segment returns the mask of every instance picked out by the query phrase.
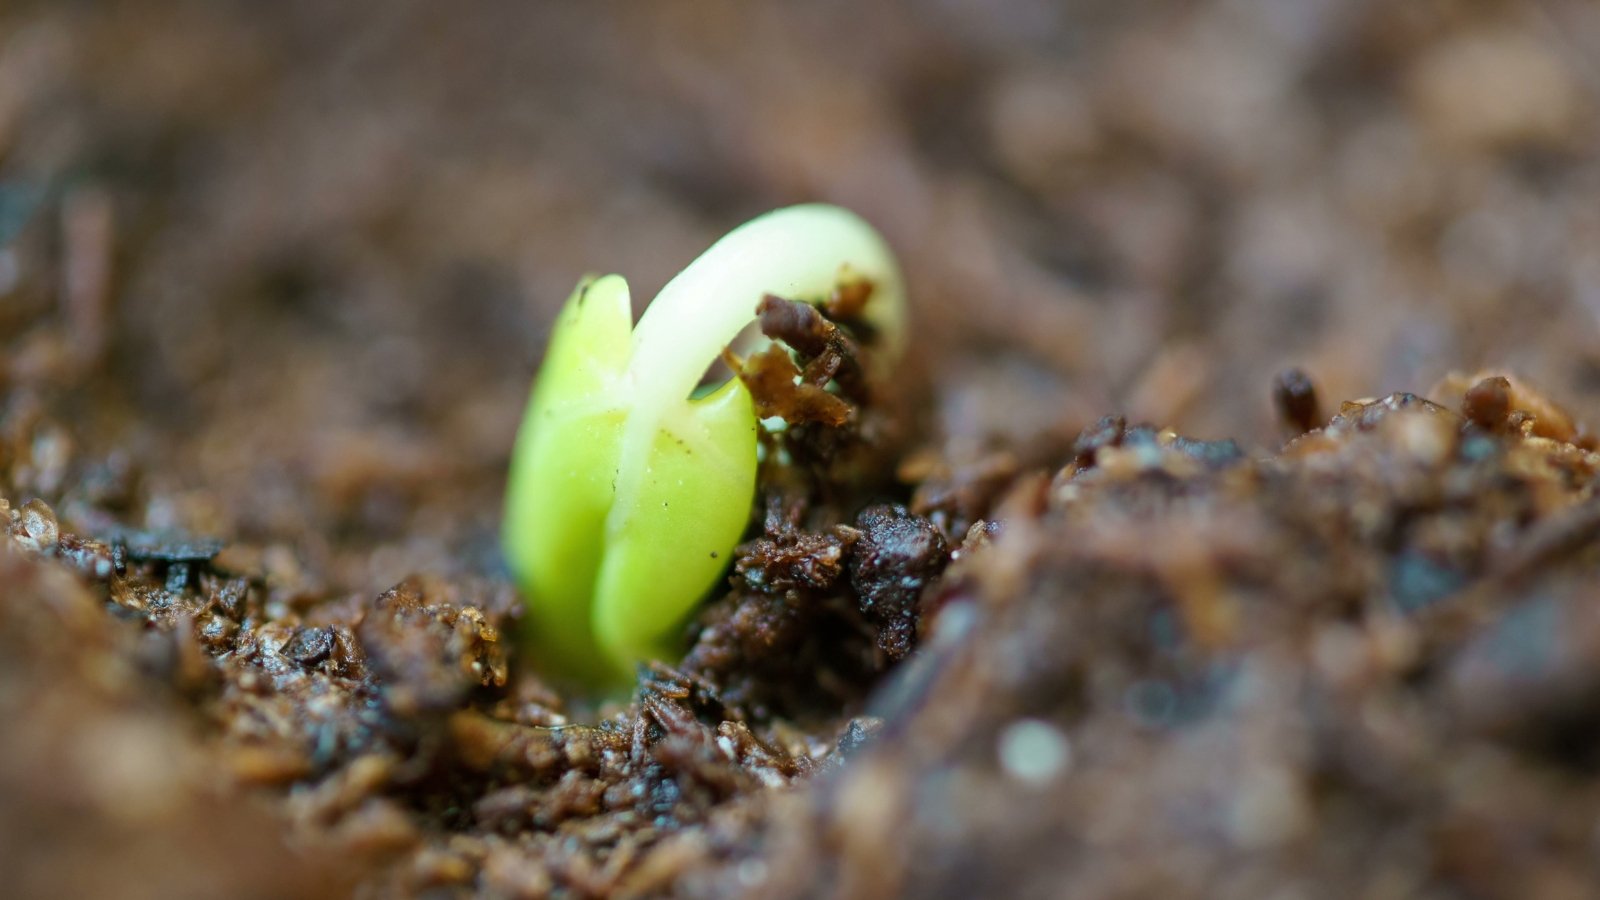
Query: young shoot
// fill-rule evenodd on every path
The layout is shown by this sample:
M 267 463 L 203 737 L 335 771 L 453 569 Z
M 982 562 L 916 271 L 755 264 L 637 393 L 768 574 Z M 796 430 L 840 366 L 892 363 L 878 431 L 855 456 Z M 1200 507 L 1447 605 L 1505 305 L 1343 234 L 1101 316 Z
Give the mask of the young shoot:
M 826 205 L 804 205 L 774 211 L 748 222 L 722 238 L 666 285 L 633 327 L 625 279 L 614 274 L 582 281 L 559 315 L 513 452 L 503 533 L 505 556 L 527 604 L 526 634 L 537 666 L 601 688 L 625 685 L 640 661 L 670 656 L 684 620 L 722 574 L 750 518 L 756 484 L 758 423 L 751 394 L 737 377 L 709 390 L 696 390 L 719 355 L 756 319 L 757 304 L 766 293 L 821 304 L 839 285 L 865 278 L 873 290 L 863 315 L 888 360 L 897 356 L 904 338 L 902 282 L 896 264 L 882 237 L 852 212 Z

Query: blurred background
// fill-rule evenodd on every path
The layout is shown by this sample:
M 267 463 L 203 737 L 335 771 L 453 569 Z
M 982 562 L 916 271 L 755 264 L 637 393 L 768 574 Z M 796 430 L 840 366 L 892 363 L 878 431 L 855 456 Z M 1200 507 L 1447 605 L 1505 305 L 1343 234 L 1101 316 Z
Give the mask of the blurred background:
M 1600 6 L 1585 0 L 1230 0 L 1139 3 L 945 0 L 900 4 L 605 4 L 9 1 L 0 10 L 0 371 L 17 397 L 69 398 L 71 430 L 55 438 L 139 461 L 158 498 L 149 522 L 257 540 L 293 537 L 297 553 L 353 590 L 381 590 L 410 570 L 491 572 L 504 465 L 553 312 L 583 272 L 625 273 L 640 304 L 722 232 L 769 207 L 820 199 L 855 208 L 886 232 L 908 271 L 919 351 L 908 373 L 931 415 L 928 442 L 955 456 L 1072 432 L 1109 411 L 1268 451 L 1279 441 L 1268 393 L 1274 373 L 1297 364 L 1314 376 L 1326 401 L 1427 388 L 1450 369 L 1508 368 L 1600 423 Z

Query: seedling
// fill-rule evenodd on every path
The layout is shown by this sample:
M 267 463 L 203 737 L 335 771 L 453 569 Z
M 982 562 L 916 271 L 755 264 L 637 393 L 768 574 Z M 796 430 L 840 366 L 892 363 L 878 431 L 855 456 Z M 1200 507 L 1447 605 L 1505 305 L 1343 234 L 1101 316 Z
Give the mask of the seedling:
M 806 204 L 767 213 L 726 235 L 666 285 L 632 329 L 628 284 L 615 274 L 583 281 L 558 316 L 513 454 L 503 536 L 506 557 L 527 603 L 526 633 L 537 665 L 549 672 L 608 687 L 627 683 L 639 661 L 669 656 L 682 623 L 720 576 L 749 521 L 756 484 L 759 424 L 749 390 L 736 377 L 710 389 L 697 389 L 715 360 L 755 321 L 758 302 L 766 294 L 820 303 L 841 285 L 864 278 L 873 288 L 864 316 L 887 360 L 898 354 L 904 335 L 902 287 L 896 263 L 881 237 L 858 216 L 837 207 Z

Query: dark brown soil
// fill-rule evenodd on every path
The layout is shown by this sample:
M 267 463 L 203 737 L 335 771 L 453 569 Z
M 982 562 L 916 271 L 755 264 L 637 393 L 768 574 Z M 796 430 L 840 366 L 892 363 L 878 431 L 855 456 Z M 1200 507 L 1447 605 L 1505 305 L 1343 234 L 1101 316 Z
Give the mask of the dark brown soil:
M 1593 897 L 1600 800 L 1600 454 L 1600 15 L 1586 2 L 930 3 L 889 13 L 841 3 L 793 5 L 229 4 L 168 1 L 0 6 L 0 895 L 14 898 L 716 896 Z M 517 647 L 519 603 L 500 565 L 496 535 L 507 456 L 552 312 L 586 270 L 626 273 L 640 303 L 719 233 L 763 209 L 811 198 L 844 203 L 880 225 L 903 257 L 915 326 L 911 354 L 889 386 L 866 379 L 858 296 L 844 291 L 819 315 L 769 299 L 763 324 L 802 352 L 744 361 L 770 409 L 795 416 L 727 582 L 686 631 L 683 657 L 645 669 L 627 700 L 598 704 L 545 683 Z

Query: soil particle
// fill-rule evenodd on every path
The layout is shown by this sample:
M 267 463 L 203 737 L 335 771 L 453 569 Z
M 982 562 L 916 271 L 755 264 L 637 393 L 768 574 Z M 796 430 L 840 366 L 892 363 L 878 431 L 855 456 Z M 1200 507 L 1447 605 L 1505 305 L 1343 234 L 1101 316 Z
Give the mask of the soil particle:
M 740 553 L 734 572 L 751 590 L 781 593 L 798 590 L 826 592 L 839 585 L 845 567 L 846 552 L 857 540 L 855 532 L 836 529 L 828 533 L 799 533 L 778 538 L 761 538 Z
M 808 303 L 765 295 L 757 307 L 758 322 L 764 335 L 790 346 L 804 361 L 803 382 L 821 387 L 831 380 L 835 380 L 844 395 L 858 401 L 865 399 L 866 384 L 856 343 L 832 320 L 816 307 Z M 871 299 L 869 290 L 861 299 L 861 305 Z
M 869 716 L 852 718 L 837 743 L 834 754 L 837 759 L 846 759 L 861 750 L 884 725 L 881 719 Z
M 1246 454 L 1233 439 L 1211 440 L 1202 440 L 1189 438 L 1175 434 L 1166 444 L 1171 449 L 1200 463 L 1207 468 L 1225 468 L 1244 460 Z
M 856 594 L 861 612 L 878 627 L 877 645 L 892 659 L 900 659 L 910 652 L 916 641 L 917 605 L 924 590 L 949 562 L 948 546 L 938 530 L 927 518 L 913 515 L 900 505 L 877 505 L 862 511 L 855 519 L 854 528 L 857 533 L 850 562 L 850 583 Z
M 54 511 L 41 500 L 35 499 L 25 504 L 14 516 L 11 525 L 11 537 L 22 547 L 33 552 L 48 554 L 56 552 L 60 534 L 59 526 Z
M 1314 383 L 1308 374 L 1297 368 L 1286 370 L 1278 375 L 1273 381 L 1273 400 L 1280 420 L 1295 436 L 1320 427 L 1325 421 Z
M 842 493 L 870 491 L 888 482 L 908 435 L 911 416 L 903 386 L 893 381 L 890 366 L 874 365 L 873 353 L 882 349 L 863 319 L 830 319 L 829 307 L 767 295 L 757 304 L 758 325 L 774 343 L 743 362 L 727 354 L 726 362 L 748 387 L 762 418 L 782 418 L 784 428 L 761 433 L 772 463 L 763 468 L 762 482 L 832 499 Z M 833 307 L 855 314 L 872 299 L 872 292 L 846 283 L 835 290 L 853 298 Z
M 1080 433 L 1073 445 L 1073 455 L 1075 464 L 1081 469 L 1089 468 L 1094 465 L 1098 451 L 1106 447 L 1115 447 L 1120 445 L 1127 430 L 1126 420 L 1120 416 L 1108 415 L 1088 426 Z
M 873 336 L 862 316 L 875 288 L 871 280 L 861 277 L 847 277 L 839 280 L 825 301 L 822 307 L 828 318 L 846 325 L 870 340 Z
M 1566 442 L 1578 441 L 1580 437 L 1576 423 L 1566 410 L 1536 389 L 1516 378 L 1502 373 L 1482 372 L 1470 376 L 1451 372 L 1430 391 L 1433 396 L 1449 399 L 1459 397 L 1463 414 L 1472 417 L 1472 409 L 1478 409 L 1480 415 L 1490 417 L 1504 406 L 1504 427 L 1526 434 Z
M 736 359 L 729 363 L 750 390 L 761 418 L 780 417 L 799 434 L 806 434 L 810 425 L 819 434 L 829 434 L 855 422 L 855 405 L 870 400 L 870 391 L 859 359 L 860 349 L 844 331 L 812 304 L 765 295 L 756 307 L 761 332 L 776 342 L 740 364 Z M 827 390 L 831 384 L 837 393 Z
M 295 635 L 283 648 L 284 655 L 302 666 L 312 666 L 330 657 L 334 651 L 335 639 L 332 629 L 311 627 L 300 629 Z
M 1502 376 L 1495 376 L 1481 380 L 1468 389 L 1462 400 L 1462 410 L 1466 417 L 1481 427 L 1492 431 L 1502 428 L 1511 409 L 1511 388 L 1509 380 Z
M 820 385 L 805 378 L 790 358 L 789 351 L 778 345 L 773 345 L 747 358 L 739 371 L 739 376 L 755 398 L 757 415 L 762 418 L 779 417 L 792 426 L 816 424 L 837 429 L 852 420 L 853 408 L 841 398 L 828 392 Z M 809 309 L 807 304 L 796 304 Z
M 126 565 L 112 547 L 102 542 L 71 534 L 61 535 L 57 543 L 57 551 L 61 559 L 89 578 L 101 581 L 109 580 L 115 574 L 125 574 Z
M 476 606 L 458 607 L 423 579 L 410 579 L 377 597 L 355 630 L 367 657 L 367 662 L 384 684 L 382 693 L 389 709 L 402 718 L 443 712 L 455 708 L 467 692 L 477 687 L 505 685 L 507 677 L 506 647 L 500 642 L 499 632 Z

